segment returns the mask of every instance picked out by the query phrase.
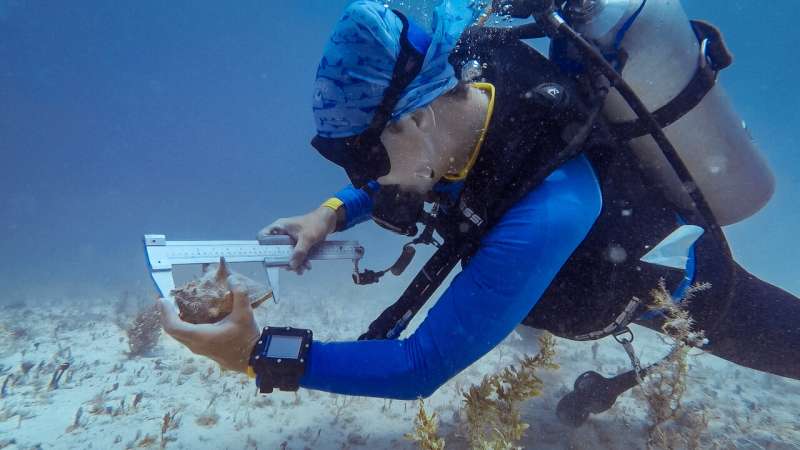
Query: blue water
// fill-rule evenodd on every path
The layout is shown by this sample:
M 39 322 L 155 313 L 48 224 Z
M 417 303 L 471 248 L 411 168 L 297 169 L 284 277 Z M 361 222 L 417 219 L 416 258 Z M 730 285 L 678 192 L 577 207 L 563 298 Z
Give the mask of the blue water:
M 5 259 L 0 275 L 3 285 L 24 294 L 57 289 L 77 294 L 97 288 L 148 287 L 139 242 L 145 232 L 168 233 L 173 239 L 250 238 L 273 218 L 305 212 L 344 184 L 344 174 L 317 155 L 308 143 L 313 134 L 309 95 L 318 59 L 330 29 L 346 2 L 327 0 L 269 3 L 242 0 L 233 6 L 210 1 L 48 2 L 1 0 L 0 5 L 0 150 L 3 172 L 0 182 L 0 253 Z M 721 78 L 777 175 L 777 193 L 769 206 L 755 217 L 728 230 L 737 258 L 755 273 L 795 293 L 800 291 L 793 261 L 800 248 L 795 232 L 800 225 L 800 211 L 795 200 L 800 194 L 800 159 L 795 136 L 800 127 L 798 73 L 796 14 L 800 9 L 796 1 L 698 0 L 684 2 L 690 16 L 709 19 L 721 27 L 737 59 Z M 367 224 L 357 235 L 375 247 L 391 238 Z
M 308 145 L 314 131 L 311 110 L 311 89 L 319 57 L 330 31 L 348 0 L 323 0 L 210 2 L 205 0 L 69 1 L 0 0 L 0 287 L 0 303 L 36 303 L 59 298 L 114 298 L 124 290 L 154 295 L 145 266 L 141 238 L 146 233 L 162 233 L 173 239 L 253 239 L 257 231 L 277 218 L 308 212 L 346 183 L 345 173 L 325 160 Z M 766 208 L 748 220 L 726 228 L 737 261 L 760 278 L 800 295 L 798 267 L 800 216 L 800 155 L 797 138 L 800 127 L 800 70 L 798 16 L 800 5 L 796 0 L 684 0 L 689 17 L 707 19 L 722 29 L 737 60 L 720 78 L 776 175 L 776 194 Z M 375 268 L 391 262 L 403 240 L 368 222 L 344 234 L 367 245 L 366 265 Z M 400 281 L 391 281 L 383 296 L 401 292 Z M 346 267 L 343 275 L 341 283 L 350 283 Z

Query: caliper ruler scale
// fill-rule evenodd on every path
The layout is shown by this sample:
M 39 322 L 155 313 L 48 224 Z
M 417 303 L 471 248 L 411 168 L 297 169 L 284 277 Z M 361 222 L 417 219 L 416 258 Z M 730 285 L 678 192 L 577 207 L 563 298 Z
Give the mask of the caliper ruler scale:
M 277 302 L 279 298 L 279 269 L 288 267 L 294 247 L 290 237 L 285 235 L 267 236 L 260 240 L 202 241 L 168 241 L 165 235 L 149 234 L 144 236 L 145 251 L 150 274 L 161 296 L 166 298 L 175 287 L 175 283 L 172 270 L 174 266 L 218 263 L 222 256 L 229 263 L 260 262 L 265 266 L 267 281 L 272 291 L 273 299 Z M 352 260 L 355 265 L 364 253 L 364 248 L 355 241 L 323 241 L 315 246 L 309 253 L 308 260 Z

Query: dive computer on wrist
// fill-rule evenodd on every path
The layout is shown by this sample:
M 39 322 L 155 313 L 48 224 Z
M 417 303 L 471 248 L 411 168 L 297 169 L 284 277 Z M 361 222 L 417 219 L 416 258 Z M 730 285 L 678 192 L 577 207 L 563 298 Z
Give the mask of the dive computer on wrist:
M 313 334 L 311 330 L 286 327 L 265 327 L 251 354 L 249 362 L 256 375 L 256 382 L 261 393 L 271 393 L 275 388 L 285 391 L 298 391 L 300 379 L 304 373 Z

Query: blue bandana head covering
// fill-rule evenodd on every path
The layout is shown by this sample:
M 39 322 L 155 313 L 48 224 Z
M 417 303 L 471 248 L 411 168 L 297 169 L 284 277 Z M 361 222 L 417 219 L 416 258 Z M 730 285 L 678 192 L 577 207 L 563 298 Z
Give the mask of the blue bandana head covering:
M 404 22 L 384 3 L 371 0 L 358 0 L 348 6 L 329 39 L 318 69 L 314 88 L 313 111 L 318 135 L 327 138 L 338 138 L 358 135 L 368 127 L 392 79 L 394 67 L 400 52 L 400 38 Z M 475 21 L 481 11 L 466 0 L 445 0 L 433 11 L 432 34 L 428 36 L 418 27 L 412 24 L 408 34 L 412 44 L 426 56 L 419 74 L 404 91 L 392 114 L 392 121 L 425 106 L 456 85 L 457 80 L 448 58 L 463 30 Z

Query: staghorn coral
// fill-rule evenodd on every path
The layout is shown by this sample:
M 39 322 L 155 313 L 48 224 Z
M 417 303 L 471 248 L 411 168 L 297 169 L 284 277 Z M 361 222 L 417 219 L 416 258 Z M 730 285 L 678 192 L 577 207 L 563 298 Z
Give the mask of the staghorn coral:
M 419 407 L 417 415 L 415 419 L 415 426 L 414 433 L 407 433 L 404 437 L 416 443 L 419 448 L 423 450 L 443 450 L 445 447 L 445 440 L 438 435 L 438 418 L 435 412 L 429 416 L 424 408 L 424 402 L 420 397 L 419 402 Z
M 649 371 L 645 380 L 640 380 L 641 393 L 648 404 L 648 416 L 651 423 L 648 430 L 648 448 L 700 448 L 700 436 L 709 423 L 704 411 L 687 411 L 681 403 L 687 387 L 688 362 L 687 358 L 691 348 L 701 347 L 707 343 L 703 330 L 694 330 L 694 322 L 687 309 L 690 300 L 696 293 L 710 288 L 710 284 L 700 284 L 690 287 L 680 301 L 675 302 L 662 280 L 656 289 L 651 291 L 652 299 L 648 307 L 661 313 L 664 319 L 661 329 L 667 338 L 671 346 L 669 354 Z
M 190 281 L 185 285 L 170 292 L 174 298 L 178 307 L 181 319 L 187 322 L 196 324 L 205 323 L 215 323 L 227 316 L 232 310 L 233 302 L 227 282 L 228 276 L 234 276 L 239 278 L 247 289 L 253 309 L 271 297 L 271 292 L 264 294 L 265 289 L 254 281 L 240 274 L 234 273 L 227 265 L 224 258 L 220 258 L 220 262 L 216 270 L 212 270 L 206 264 L 203 269 L 203 275 L 198 279 Z

